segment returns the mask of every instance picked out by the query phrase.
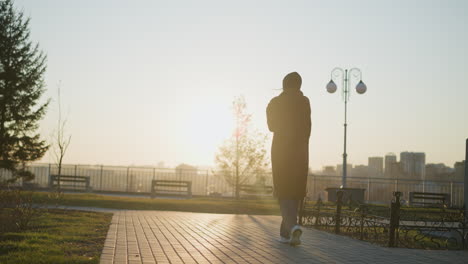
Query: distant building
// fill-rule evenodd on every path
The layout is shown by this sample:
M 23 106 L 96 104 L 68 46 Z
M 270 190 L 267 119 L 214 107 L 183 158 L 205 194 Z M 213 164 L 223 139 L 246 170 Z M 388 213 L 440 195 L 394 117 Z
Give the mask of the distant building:
M 456 162 L 454 165 L 454 171 L 455 169 L 454 176 L 454 180 L 457 181 L 464 181 L 465 167 L 465 162 L 467 161 L 463 161 L 459 162 Z
M 391 172 L 392 164 L 397 162 L 397 156 L 393 153 L 387 153 L 389 154 L 385 155 L 385 169 L 384 174 L 386 178 L 391 178 L 392 176 Z
M 405 178 L 412 179 L 424 180 L 425 178 L 425 153 L 411 152 L 401 152 L 400 155 L 400 160 L 402 171 L 404 175 Z
M 404 178 L 404 175 L 401 164 L 400 162 L 393 162 L 388 165 L 388 177 L 394 179 L 400 179 Z
M 370 175 L 368 176 L 373 177 L 382 177 L 383 175 L 383 158 L 381 157 L 369 157 L 368 160 L 368 166 Z
M 430 163 L 432 164 L 427 164 L 425 167 L 425 179 L 428 180 L 453 180 L 454 169 L 449 167 L 442 163 L 434 164 Z
M 335 173 L 339 176 L 342 176 L 343 174 L 343 166 L 342 164 L 338 164 L 336 167 L 336 169 L 337 173 Z M 353 169 L 353 165 L 351 164 L 347 164 L 347 175 L 349 175 L 349 174 L 352 170 Z
M 183 163 L 179 165 L 175 168 L 176 174 L 176 176 L 193 175 L 198 173 L 198 171 L 197 167 L 196 167 L 186 164 Z
M 369 171 L 369 167 L 365 165 L 357 165 L 351 170 L 351 174 L 350 175 L 354 177 L 362 177 L 366 178 L 373 175 L 370 175 Z
M 162 161 L 161 161 L 157 163 L 157 168 L 165 168 L 165 163 Z
M 336 171 L 334 166 L 324 166 L 321 174 L 324 175 L 335 176 L 337 175 L 337 171 Z

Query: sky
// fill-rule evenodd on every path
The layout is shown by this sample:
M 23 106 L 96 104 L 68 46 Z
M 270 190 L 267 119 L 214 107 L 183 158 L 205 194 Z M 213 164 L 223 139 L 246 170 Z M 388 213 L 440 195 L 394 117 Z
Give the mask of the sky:
M 62 105 L 68 120 L 65 132 L 73 137 L 63 162 L 73 164 L 154 165 L 162 161 L 168 166 L 186 163 L 198 166 L 213 165 L 216 151 L 223 142 L 231 136 L 233 128 L 231 104 L 236 96 L 244 95 L 248 110 L 252 115 L 252 129 L 269 134 L 266 123 L 265 108 L 270 100 L 281 92 L 282 78 L 289 72 L 298 71 L 303 77 L 302 91 L 310 99 L 312 111 L 312 133 L 310 143 L 310 168 L 318 170 L 323 166 L 341 164 L 343 148 L 343 128 L 344 104 L 339 93 L 328 94 L 325 88 L 333 68 L 360 68 L 368 90 L 363 96 L 352 92 L 348 108 L 348 163 L 366 165 L 368 156 L 383 156 L 389 152 L 415 151 L 426 152 L 426 163 L 444 163 L 450 166 L 464 158 L 464 146 L 468 133 L 468 88 L 466 84 L 468 65 L 468 1 L 397 0 L 391 1 L 250 1 L 214 1 L 86 0 L 74 1 L 52 0 L 15 0 L 15 6 L 31 18 L 31 38 L 47 54 L 46 91 L 43 99 L 54 99 L 40 128 L 44 139 L 50 140 L 58 119 L 57 86 L 61 81 Z M 41 162 L 54 162 L 53 156 L 48 153 Z

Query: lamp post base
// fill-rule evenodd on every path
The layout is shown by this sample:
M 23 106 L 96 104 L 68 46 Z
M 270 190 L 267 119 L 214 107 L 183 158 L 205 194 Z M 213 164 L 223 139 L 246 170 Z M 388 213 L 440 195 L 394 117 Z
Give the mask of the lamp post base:
M 336 202 L 337 200 L 337 192 L 339 191 L 343 191 L 343 196 L 342 201 L 343 203 L 347 203 L 350 201 L 361 203 L 365 203 L 364 196 L 366 189 L 356 188 L 336 188 L 330 187 L 332 188 L 327 188 L 326 190 L 328 194 L 328 201 L 331 202 Z

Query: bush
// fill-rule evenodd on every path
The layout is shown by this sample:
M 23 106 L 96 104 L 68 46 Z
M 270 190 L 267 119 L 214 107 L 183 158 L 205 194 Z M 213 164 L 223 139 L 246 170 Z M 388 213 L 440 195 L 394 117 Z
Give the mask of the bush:
M 37 214 L 37 210 L 33 207 L 32 198 L 32 191 L 23 192 L 18 189 L 4 189 L 0 191 L 0 199 L 2 203 L 0 210 L 1 219 L 0 228 L 0 232 L 21 231 L 26 229 L 31 222 L 31 219 Z
M 6 232 L 22 231 L 28 229 L 32 223 L 32 219 L 40 215 L 45 210 L 40 210 L 45 202 L 46 201 L 41 201 L 34 203 L 34 192 L 22 190 L 18 188 L 11 188 L 7 185 L 0 186 L 0 234 Z M 60 199 L 61 195 L 59 193 L 48 199 L 53 201 Z

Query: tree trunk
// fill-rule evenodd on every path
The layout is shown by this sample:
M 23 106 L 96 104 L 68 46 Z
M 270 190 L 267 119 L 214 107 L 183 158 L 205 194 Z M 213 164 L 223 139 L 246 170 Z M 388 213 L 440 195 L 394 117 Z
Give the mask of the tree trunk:
M 240 197 L 239 182 L 239 128 L 237 128 L 236 139 L 236 171 L 235 190 L 235 194 L 237 201 Z M 238 127 L 240 126 L 238 125 L 237 125 Z
M 63 159 L 62 155 L 59 160 L 58 169 L 58 182 L 57 187 L 58 185 L 58 191 L 62 190 L 61 189 L 61 177 L 62 161 L 62 157 Z

